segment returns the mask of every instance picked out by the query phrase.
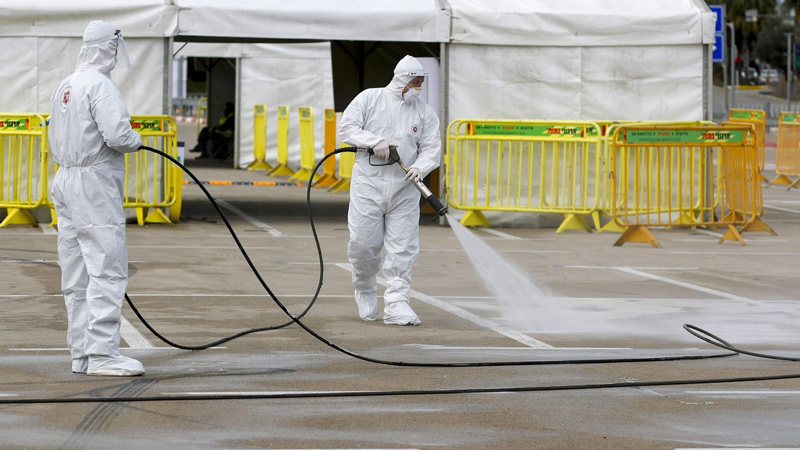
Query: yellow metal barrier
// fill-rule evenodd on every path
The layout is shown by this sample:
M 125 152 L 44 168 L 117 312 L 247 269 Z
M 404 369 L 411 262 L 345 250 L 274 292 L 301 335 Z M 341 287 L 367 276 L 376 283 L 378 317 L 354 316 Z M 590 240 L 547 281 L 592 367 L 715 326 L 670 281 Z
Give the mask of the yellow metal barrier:
M 0 113 L 0 208 L 5 208 L 7 212 L 5 219 L 0 223 L 0 228 L 11 224 L 37 226 L 37 223 L 29 211 L 47 204 L 48 191 L 47 168 L 47 128 L 45 116 L 37 114 Z
M 301 169 L 288 179 L 291 180 L 305 181 L 310 177 L 315 166 L 314 124 L 313 117 L 313 110 L 309 107 L 299 107 L 299 126 L 301 159 Z M 319 174 L 314 174 L 310 181 L 312 183 L 320 177 Z
M 336 126 L 337 125 L 335 109 L 325 109 L 325 116 L 324 139 L 324 154 L 327 155 L 336 149 L 336 137 L 337 131 Z M 325 160 L 323 164 L 323 175 L 314 182 L 314 187 L 319 188 L 328 187 L 336 184 L 338 180 L 335 175 L 336 173 L 336 155 Z
M 447 153 L 445 157 L 446 181 L 450 206 L 468 211 L 460 222 L 467 226 L 490 226 L 482 211 L 526 212 L 563 214 L 566 218 L 557 229 L 559 233 L 567 229 L 591 230 L 582 215 L 590 215 L 599 230 L 600 206 L 599 194 L 603 141 L 600 133 L 602 129 L 596 122 L 572 121 L 454 120 L 448 127 Z
M 262 104 L 257 104 L 254 108 L 254 161 L 247 166 L 248 171 L 263 169 L 269 171 L 274 168 L 266 161 L 266 140 L 267 112 L 266 105 Z
M 352 152 L 347 152 L 338 154 L 339 160 L 339 170 L 338 168 L 339 176 L 339 180 L 333 185 L 329 187 L 328 192 L 338 193 L 344 190 L 349 190 L 351 177 L 356 158 L 356 154 Z M 342 148 L 343 146 L 342 142 L 337 139 L 337 143 L 336 148 Z M 341 117 L 341 113 L 336 113 L 337 119 Z
M 757 145 L 752 126 L 743 124 L 735 126 L 676 126 L 622 125 L 609 130 L 609 170 L 611 192 L 610 203 L 614 220 L 627 229 L 615 244 L 619 246 L 627 242 L 643 242 L 655 247 L 661 246 L 647 227 L 656 226 L 725 226 L 728 230 L 718 243 L 735 239 L 744 245 L 740 233 L 758 221 L 765 226 L 759 217 L 763 206 L 757 161 Z M 736 230 L 735 225 L 741 225 L 743 230 Z
M 207 104 L 208 100 L 207 97 L 203 97 L 198 100 L 196 116 L 197 130 L 197 136 L 199 137 L 202 126 L 201 123 L 207 116 Z
M 138 225 L 146 223 L 175 223 L 179 220 L 182 200 L 182 171 L 173 163 L 160 156 L 148 151 L 141 151 L 126 154 L 126 173 L 125 182 L 126 190 L 122 207 L 136 208 Z M 161 151 L 177 159 L 177 129 L 174 120 L 168 116 L 131 116 L 131 127 L 140 134 L 145 145 Z M 145 218 L 145 214 L 151 209 L 150 213 Z
M 766 115 L 764 110 L 736 109 L 731 108 L 729 112 L 728 120 L 732 122 L 742 122 L 749 123 L 755 126 L 755 133 L 757 146 L 757 160 L 760 180 L 767 182 L 769 181 L 760 173 L 764 170 L 765 156 Z
M 782 112 L 779 121 L 779 129 L 776 158 L 776 173 L 779 175 L 769 183 L 776 184 L 788 185 L 787 190 L 796 186 L 800 182 L 800 178 L 794 181 L 790 180 L 787 176 L 793 176 L 800 177 L 800 114 L 796 113 Z
M 289 111 L 287 105 L 282 105 L 278 107 L 277 158 L 277 164 L 272 170 L 267 173 L 268 176 L 278 176 L 287 175 L 291 176 L 296 173 L 288 165 L 288 161 L 289 117 Z

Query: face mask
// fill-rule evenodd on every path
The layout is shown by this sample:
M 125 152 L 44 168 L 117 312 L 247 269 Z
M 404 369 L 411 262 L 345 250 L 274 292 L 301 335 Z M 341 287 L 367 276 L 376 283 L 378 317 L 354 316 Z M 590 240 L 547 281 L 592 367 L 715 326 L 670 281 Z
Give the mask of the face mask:
M 406 101 L 412 101 L 419 97 L 422 93 L 422 89 L 420 88 L 409 88 L 409 90 L 404 94 L 403 95 L 403 99 Z

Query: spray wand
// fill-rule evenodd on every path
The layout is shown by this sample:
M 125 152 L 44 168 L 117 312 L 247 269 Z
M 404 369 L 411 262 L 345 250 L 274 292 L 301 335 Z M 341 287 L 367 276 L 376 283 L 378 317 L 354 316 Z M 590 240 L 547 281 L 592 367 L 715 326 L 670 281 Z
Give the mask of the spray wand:
M 441 216 L 447 213 L 447 209 L 440 201 L 421 180 L 412 179 L 412 182 L 436 213 Z M 405 173 L 409 173 L 409 170 L 401 160 L 397 151 L 397 146 L 391 145 L 389 147 L 389 157 L 386 165 L 390 165 L 396 163 L 402 168 Z M 358 151 L 363 151 L 367 152 L 371 155 L 374 155 L 372 148 L 360 148 L 359 146 Z

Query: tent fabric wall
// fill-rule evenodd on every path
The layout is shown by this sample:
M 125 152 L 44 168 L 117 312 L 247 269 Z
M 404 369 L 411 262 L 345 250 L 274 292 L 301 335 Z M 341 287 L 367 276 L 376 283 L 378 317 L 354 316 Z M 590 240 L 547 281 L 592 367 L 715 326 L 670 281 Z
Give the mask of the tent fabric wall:
M 459 68 L 451 71 L 449 79 L 449 118 L 487 118 L 577 120 L 703 120 L 703 95 L 702 46 L 544 47 L 453 45 L 450 50 L 450 66 Z
M 60 81 L 74 71 L 82 41 L 81 37 L 61 38 L 39 37 L 0 37 L 0 46 L 17 50 L 12 52 L 0 52 L 0 64 L 4 69 L 4 89 L 0 90 L 0 111 L 50 113 L 50 97 Z M 138 115 L 162 114 L 164 42 L 164 38 L 129 38 L 126 42 L 133 68 L 130 72 L 124 64 L 120 64 L 111 74 L 118 86 L 131 114 Z

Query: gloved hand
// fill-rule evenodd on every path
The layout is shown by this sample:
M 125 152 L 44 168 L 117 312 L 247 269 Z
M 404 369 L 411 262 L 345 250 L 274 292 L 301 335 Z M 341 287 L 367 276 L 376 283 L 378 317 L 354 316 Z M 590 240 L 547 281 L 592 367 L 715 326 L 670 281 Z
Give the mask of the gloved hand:
M 411 168 L 410 168 L 406 174 L 404 179 L 407 180 L 420 181 L 422 178 L 421 174 L 419 169 L 413 167 Z
M 390 151 L 389 148 L 389 144 L 384 140 L 382 140 L 372 148 L 373 154 L 386 160 L 388 160 Z

